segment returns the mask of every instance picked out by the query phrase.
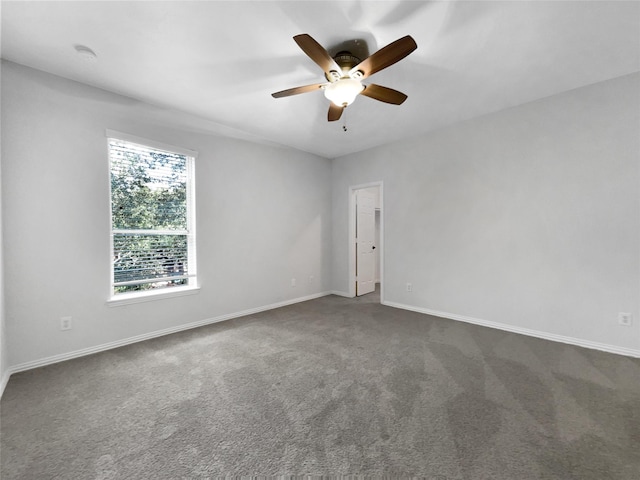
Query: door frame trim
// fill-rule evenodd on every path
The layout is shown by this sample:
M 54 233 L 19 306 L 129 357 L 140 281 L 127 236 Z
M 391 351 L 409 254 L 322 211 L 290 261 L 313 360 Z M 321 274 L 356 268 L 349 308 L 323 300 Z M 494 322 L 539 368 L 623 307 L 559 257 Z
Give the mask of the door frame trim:
M 355 211 L 356 207 L 355 198 L 355 193 L 357 190 L 374 187 L 378 187 L 380 196 L 380 244 L 375 247 L 379 248 L 380 264 L 380 303 L 384 302 L 384 226 L 384 181 L 377 181 L 363 184 L 353 185 L 348 187 L 349 211 L 349 221 L 348 248 L 349 264 L 348 273 L 349 297 L 356 297 L 356 247 L 355 242 L 356 220 Z

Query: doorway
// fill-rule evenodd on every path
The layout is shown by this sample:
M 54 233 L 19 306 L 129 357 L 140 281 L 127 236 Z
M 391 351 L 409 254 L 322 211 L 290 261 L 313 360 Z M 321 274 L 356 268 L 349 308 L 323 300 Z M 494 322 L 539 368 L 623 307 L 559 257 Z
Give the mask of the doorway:
M 384 267 L 383 228 L 384 217 L 383 212 L 383 182 L 374 182 L 366 184 L 349 187 L 349 275 L 350 297 L 363 296 L 375 292 L 379 293 L 381 303 L 384 297 L 383 292 Z

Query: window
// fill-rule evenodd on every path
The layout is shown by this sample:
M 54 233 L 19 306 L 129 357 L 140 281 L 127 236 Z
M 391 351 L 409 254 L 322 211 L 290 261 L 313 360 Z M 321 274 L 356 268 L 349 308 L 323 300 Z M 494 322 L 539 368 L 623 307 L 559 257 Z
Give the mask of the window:
M 185 290 L 196 287 L 194 177 L 195 152 L 163 145 L 107 131 L 110 165 L 111 224 L 112 270 L 112 298 L 137 297 L 164 292 Z

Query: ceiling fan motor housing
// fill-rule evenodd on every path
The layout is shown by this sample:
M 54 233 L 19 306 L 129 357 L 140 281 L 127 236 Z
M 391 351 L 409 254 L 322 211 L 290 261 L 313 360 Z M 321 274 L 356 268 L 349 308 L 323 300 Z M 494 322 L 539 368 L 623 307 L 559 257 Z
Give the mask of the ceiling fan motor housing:
M 341 51 L 336 54 L 333 58 L 338 66 L 341 68 L 342 72 L 337 72 L 331 71 L 327 77 L 328 81 L 334 82 L 341 78 L 345 77 L 352 68 L 361 63 L 361 60 L 347 51 Z M 356 72 L 356 75 L 359 73 L 361 72 Z M 354 78 L 358 78 L 355 76 L 354 74 Z

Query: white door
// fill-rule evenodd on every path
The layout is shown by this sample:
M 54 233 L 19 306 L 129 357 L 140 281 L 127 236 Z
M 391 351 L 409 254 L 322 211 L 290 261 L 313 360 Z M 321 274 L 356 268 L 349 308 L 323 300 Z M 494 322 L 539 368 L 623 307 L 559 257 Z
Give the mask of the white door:
M 375 245 L 375 198 L 373 193 L 365 190 L 356 190 L 356 295 L 359 296 L 375 291 L 375 257 L 374 253 Z

